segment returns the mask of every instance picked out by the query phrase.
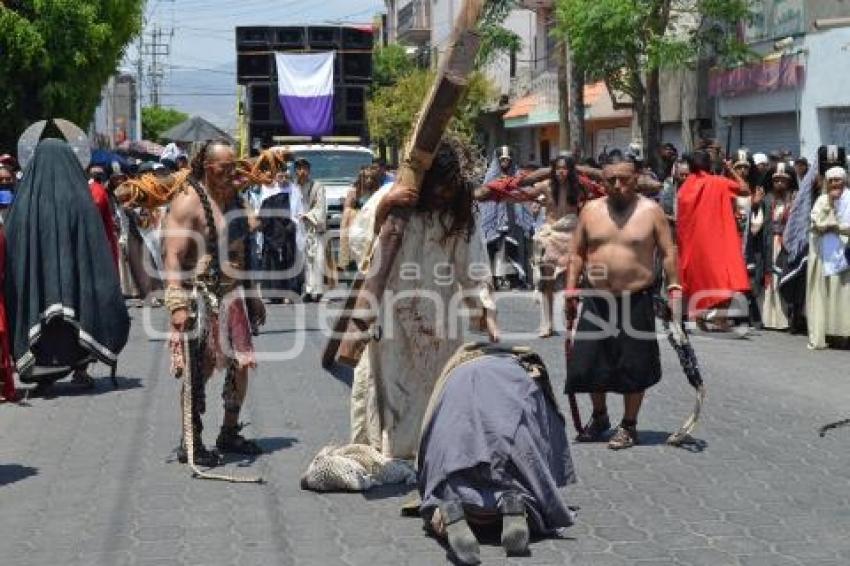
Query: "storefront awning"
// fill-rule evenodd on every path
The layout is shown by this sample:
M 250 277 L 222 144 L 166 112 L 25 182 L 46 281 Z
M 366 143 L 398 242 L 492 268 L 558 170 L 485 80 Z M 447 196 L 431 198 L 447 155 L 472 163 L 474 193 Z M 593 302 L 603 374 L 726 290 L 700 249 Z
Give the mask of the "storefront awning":
M 557 108 L 550 108 L 549 105 L 541 104 L 540 97 L 536 94 L 530 94 L 516 100 L 508 111 L 503 116 L 504 124 L 506 128 L 516 128 L 557 124 L 559 120 Z
M 559 124 L 559 112 L 557 106 L 550 103 L 541 103 L 541 97 L 537 94 L 533 93 L 517 99 L 503 116 L 504 126 L 509 129 L 514 128 L 533 127 Z M 631 110 L 615 110 L 604 82 L 599 82 L 584 86 L 585 121 L 620 119 L 620 118 L 631 118 Z

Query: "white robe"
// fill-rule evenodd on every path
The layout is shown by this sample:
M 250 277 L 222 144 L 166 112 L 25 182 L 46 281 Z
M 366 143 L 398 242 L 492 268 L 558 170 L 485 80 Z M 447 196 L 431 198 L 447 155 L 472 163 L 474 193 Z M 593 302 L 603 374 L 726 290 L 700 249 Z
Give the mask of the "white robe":
M 825 275 L 825 264 L 822 247 L 823 239 L 830 234 L 836 234 L 846 247 L 850 238 L 850 190 L 845 188 L 837 207 L 843 213 L 840 217 L 831 205 L 827 194 L 822 194 L 816 201 L 811 214 L 812 229 L 810 233 L 810 248 L 808 262 L 806 308 L 810 349 L 823 349 L 827 347 L 826 336 L 850 337 L 850 270 L 846 270 L 837 275 L 829 276 Z M 833 231 L 826 232 L 827 227 Z
M 326 273 L 325 244 L 324 237 L 326 230 L 327 207 L 325 187 L 320 183 L 312 181 L 303 187 L 297 187 L 301 193 L 305 210 L 299 223 L 304 233 L 305 275 L 305 283 L 304 292 L 308 295 L 324 295 L 324 277 Z M 312 188 L 308 186 L 313 183 Z
M 430 214 L 414 213 L 406 227 L 402 243 L 380 307 L 381 338 L 369 343 L 355 371 L 351 401 L 352 443 L 369 444 L 391 458 L 413 459 L 417 451 L 422 420 L 435 383 L 445 363 L 465 340 L 460 318 L 450 305 L 457 305 L 458 291 L 465 290 L 470 294 L 460 307 L 474 308 L 482 306 L 495 310 L 489 290 L 490 278 L 487 255 L 480 235 L 476 233 L 468 241 L 465 235 L 455 236 L 442 243 L 444 227 Z M 364 216 L 361 221 L 369 224 Z

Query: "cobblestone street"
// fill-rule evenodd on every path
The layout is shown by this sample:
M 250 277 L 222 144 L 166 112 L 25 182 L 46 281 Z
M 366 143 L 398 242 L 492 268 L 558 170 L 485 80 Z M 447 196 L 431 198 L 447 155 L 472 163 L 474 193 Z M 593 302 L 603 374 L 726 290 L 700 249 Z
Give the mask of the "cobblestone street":
M 300 490 L 299 478 L 316 452 L 328 442 L 347 442 L 350 371 L 321 371 L 318 360 L 324 341 L 318 327 L 315 304 L 306 306 L 307 330 L 294 332 L 294 307 L 269 307 L 269 321 L 258 341 L 258 351 L 276 351 L 305 340 L 305 352 L 293 361 L 262 362 L 253 378 L 245 413 L 246 435 L 259 438 L 267 453 L 254 461 L 232 461 L 226 469 L 237 474 L 260 473 L 267 482 L 261 486 L 192 480 L 187 469 L 174 461 L 179 437 L 177 381 L 170 377 L 163 339 L 150 340 L 143 330 L 143 311 L 135 308 L 131 342 L 121 357 L 119 390 L 102 377 L 94 393 L 80 393 L 66 381 L 57 385 L 55 397 L 0 407 L 0 562 L 6 566 L 329 565 L 430 565 L 447 563 L 446 550 L 424 534 L 420 520 L 400 517 L 399 510 L 409 488 L 386 488 L 363 494 L 318 494 Z M 661 344 L 665 378 L 647 397 L 639 426 L 643 445 L 624 452 L 611 452 L 603 445 L 572 445 L 579 482 L 564 492 L 569 503 L 580 507 L 580 520 L 565 539 L 534 542 L 531 557 L 506 559 L 499 545 L 482 546 L 483 564 L 613 565 L 839 566 L 850 562 L 850 429 L 839 429 L 819 439 L 817 427 L 850 414 L 847 351 L 809 352 L 804 337 L 760 332 L 745 340 L 694 338 L 709 390 L 703 419 L 695 435 L 703 442 L 690 450 L 667 447 L 663 442 L 691 410 L 694 397 L 668 344 Z M 537 323 L 534 303 L 517 295 L 500 306 L 501 328 L 532 331 Z M 563 336 L 529 343 L 543 353 L 559 391 L 564 381 Z M 205 439 L 212 445 L 221 420 L 220 375 L 209 384 Z M 612 420 L 620 418 L 620 400 L 612 400 Z M 154 311 L 154 323 L 165 326 L 164 312 Z M 105 376 L 106 368 L 98 365 L 94 375 Z

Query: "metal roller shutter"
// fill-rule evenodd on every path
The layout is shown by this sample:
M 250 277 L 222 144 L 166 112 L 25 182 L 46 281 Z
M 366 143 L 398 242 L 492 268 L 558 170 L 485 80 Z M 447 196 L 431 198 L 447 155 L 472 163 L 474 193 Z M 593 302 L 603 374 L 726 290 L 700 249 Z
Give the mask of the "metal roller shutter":
M 782 113 L 757 116 L 749 116 L 741 117 L 742 124 L 740 145 L 749 149 L 753 152 L 762 152 L 766 153 L 771 151 L 788 149 L 795 155 L 799 155 L 800 147 L 800 138 L 798 130 L 796 113 Z
M 829 145 L 837 145 L 846 147 L 850 147 L 850 108 L 833 108 L 830 113 L 831 123 L 831 138 L 823 141 Z
M 684 144 L 682 140 L 682 128 L 681 123 L 672 123 L 668 124 L 662 124 L 661 143 L 672 143 L 677 148 L 680 153 L 684 153 Z

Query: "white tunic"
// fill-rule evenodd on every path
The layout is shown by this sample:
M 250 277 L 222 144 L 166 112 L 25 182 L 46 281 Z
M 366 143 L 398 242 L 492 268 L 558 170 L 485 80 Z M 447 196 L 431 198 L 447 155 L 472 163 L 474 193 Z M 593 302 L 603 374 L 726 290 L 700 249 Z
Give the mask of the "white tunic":
M 835 208 L 831 205 L 827 194 L 822 194 L 816 201 L 811 213 L 812 229 L 810 236 L 810 248 L 808 262 L 806 308 L 810 349 L 822 349 L 827 347 L 826 336 L 850 337 L 850 269 L 836 275 L 827 276 L 824 271 L 825 267 L 821 244 L 825 234 L 838 234 L 842 242 L 847 246 L 850 233 L 850 219 L 837 216 Z M 840 206 L 850 214 L 850 191 L 845 189 L 839 202 Z
M 305 268 L 305 295 L 324 295 L 324 277 L 326 273 L 325 262 L 325 247 L 324 236 L 326 229 L 327 210 L 325 188 L 322 184 L 311 181 L 303 186 L 299 187 L 304 199 L 306 211 L 301 221 L 305 236 L 305 243 L 304 250 L 306 263 Z

